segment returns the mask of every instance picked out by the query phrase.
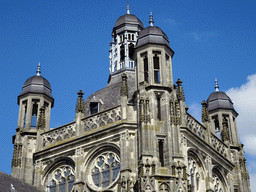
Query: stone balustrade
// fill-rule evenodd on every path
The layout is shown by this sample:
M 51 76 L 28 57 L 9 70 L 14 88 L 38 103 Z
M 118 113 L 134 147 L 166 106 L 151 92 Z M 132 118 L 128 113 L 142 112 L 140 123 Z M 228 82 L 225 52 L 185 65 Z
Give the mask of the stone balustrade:
M 193 133 L 199 137 L 204 140 L 206 139 L 206 133 L 207 135 L 206 128 L 193 117 L 188 113 L 187 114 L 186 118 L 187 126 Z
M 43 140 L 43 147 L 47 146 L 53 143 L 55 143 L 59 141 L 61 141 L 68 138 L 75 136 L 76 132 L 75 127 L 75 123 L 73 122 L 68 124 L 67 124 L 63 126 L 53 129 L 47 132 L 42 134 Z
M 81 120 L 84 122 L 84 132 L 87 132 L 94 129 L 99 129 L 97 128 L 102 127 L 104 126 L 115 122 L 121 120 L 121 110 L 120 105 L 119 107 L 113 108 L 110 109 L 103 112 L 98 113 L 92 116 L 87 117 Z
M 220 140 L 217 136 L 212 133 L 211 132 L 210 144 L 215 150 L 225 157 L 227 157 L 227 154 L 228 146 Z
M 196 135 L 208 143 L 219 153 L 225 157 L 227 157 L 227 152 L 228 148 L 217 136 L 212 133 L 211 134 L 209 140 L 206 140 L 207 135 L 207 131 L 206 128 L 193 117 L 188 113 L 187 114 L 186 120 L 187 122 L 187 127 Z

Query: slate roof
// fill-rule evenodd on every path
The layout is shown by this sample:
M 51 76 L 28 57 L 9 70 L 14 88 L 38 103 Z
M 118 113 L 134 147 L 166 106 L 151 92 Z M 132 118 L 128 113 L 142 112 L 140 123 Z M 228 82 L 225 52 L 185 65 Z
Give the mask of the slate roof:
M 230 98 L 223 92 L 219 91 L 216 91 L 212 93 L 211 94 L 207 100 L 208 108 L 207 106 L 208 111 L 211 111 L 217 109 L 229 109 L 234 110 L 233 104 Z
M 6 174 L 2 172 L 0 172 L 0 191 L 3 192 L 40 192 L 40 190 L 35 187 L 17 179 L 12 177 L 12 176 Z
M 155 26 L 150 26 L 146 28 L 139 32 L 138 38 L 136 46 L 136 48 L 144 45 L 149 43 L 158 44 L 163 44 L 168 46 L 169 48 L 169 40 L 167 36 L 159 27 Z
M 111 78 L 111 79 L 108 85 L 104 88 L 95 92 L 88 97 L 85 101 L 85 117 L 90 115 L 90 102 L 95 102 L 97 99 L 99 103 L 99 112 L 116 106 L 120 105 L 120 91 L 122 83 L 122 80 L 121 75 L 124 71 L 121 70 L 121 73 L 114 75 L 112 73 Z M 127 72 L 127 77 L 128 95 L 128 101 L 131 99 L 135 90 L 135 73 L 134 71 L 132 72 Z
M 126 14 L 122 16 L 121 16 L 118 18 L 114 27 L 114 28 L 118 26 L 126 23 L 133 24 L 137 24 L 141 26 L 143 29 L 144 27 L 143 23 L 134 15 L 132 14 Z
M 36 76 L 33 76 L 28 79 L 27 79 L 22 88 L 22 91 L 18 97 L 19 97 L 27 93 L 35 93 L 44 94 L 48 96 L 53 99 L 51 92 L 52 92 L 51 87 L 49 81 L 44 78 L 45 77 L 34 75 Z

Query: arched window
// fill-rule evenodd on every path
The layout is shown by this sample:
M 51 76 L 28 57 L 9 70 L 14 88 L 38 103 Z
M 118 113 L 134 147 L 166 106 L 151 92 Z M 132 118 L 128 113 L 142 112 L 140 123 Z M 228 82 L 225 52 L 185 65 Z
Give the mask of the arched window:
M 120 169 L 120 160 L 118 156 L 118 155 L 113 152 L 106 152 L 97 156 L 92 162 L 90 166 L 90 176 L 93 182 L 93 183 L 97 189 L 105 189 L 117 181 Z
M 75 178 L 74 170 L 71 166 L 67 165 L 63 165 L 61 166 L 60 166 L 54 170 L 49 174 L 48 175 L 46 183 L 47 191 L 48 192 L 71 192 L 72 189 L 74 184 Z
M 203 174 L 203 169 L 201 164 L 198 158 L 191 152 L 189 152 L 188 157 L 188 170 L 189 175 L 188 179 L 190 184 L 191 184 L 191 188 L 193 192 L 196 192 L 203 191 L 205 186 L 204 185 Z
M 214 169 L 213 172 L 212 176 L 213 180 L 214 192 L 225 192 L 224 183 L 223 185 L 223 180 L 222 180 L 220 175 L 218 171 Z
M 38 104 L 39 100 L 32 100 L 33 105 L 32 110 L 31 125 L 32 128 L 35 128 L 37 124 L 37 120 L 38 110 Z

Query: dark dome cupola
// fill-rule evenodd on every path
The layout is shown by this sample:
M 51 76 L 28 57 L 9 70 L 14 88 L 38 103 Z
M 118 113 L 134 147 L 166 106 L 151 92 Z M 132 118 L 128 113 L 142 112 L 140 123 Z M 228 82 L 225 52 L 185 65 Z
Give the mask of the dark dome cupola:
M 46 129 L 49 129 L 50 115 L 51 108 L 52 108 L 54 103 L 54 99 L 52 95 L 52 90 L 49 81 L 40 75 L 41 71 L 40 70 L 40 62 L 38 65 L 37 73 L 36 75 L 31 77 L 26 80 L 22 88 L 22 91 L 18 97 L 18 103 L 20 106 L 19 114 L 18 127 L 29 129 L 33 129 L 36 128 L 39 115 L 40 108 L 44 106 L 45 121 Z
M 110 77 L 109 82 L 111 78 L 117 74 L 122 73 L 125 71 L 134 73 L 135 63 L 133 59 L 134 51 L 134 47 L 135 47 L 139 31 L 141 31 L 144 27 L 142 22 L 135 15 L 131 14 L 130 15 L 129 4 L 127 4 L 127 13 L 124 15 L 118 18 L 113 28 L 112 35 L 112 40 L 110 43 L 110 57 L 109 55 L 110 63 L 110 67 L 109 69 L 110 73 Z
M 220 109 L 229 110 L 234 110 L 235 112 L 232 101 L 224 92 L 220 91 L 219 92 L 219 87 L 216 79 L 215 82 L 215 92 L 211 93 L 208 99 L 207 100 L 207 106 L 208 112 Z

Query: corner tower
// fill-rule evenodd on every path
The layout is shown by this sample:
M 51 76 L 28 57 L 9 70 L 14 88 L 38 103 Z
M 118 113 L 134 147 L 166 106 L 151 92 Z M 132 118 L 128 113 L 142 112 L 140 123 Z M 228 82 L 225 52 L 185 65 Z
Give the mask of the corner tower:
M 158 27 L 152 25 L 154 24 L 152 13 L 150 13 L 149 27 L 143 29 L 139 34 L 135 50 L 134 59 L 137 63 L 136 68 L 136 91 L 134 95 L 136 95 L 138 126 L 137 130 L 138 132 L 138 153 L 139 169 L 137 187 L 136 191 L 173 191 L 177 186 L 184 191 L 182 181 L 174 176 L 175 168 L 175 164 L 180 166 L 184 172 L 185 168 L 182 153 L 179 143 L 180 133 L 180 127 L 185 125 L 185 99 L 181 85 L 182 81 L 177 80 L 177 86 L 173 84 L 172 65 L 172 58 L 174 53 L 169 44 L 169 40 L 166 34 Z
M 35 75 L 26 80 L 22 88 L 22 91 L 18 97 L 19 112 L 18 121 L 18 128 L 16 129 L 16 133 L 13 137 L 14 150 L 12 164 L 12 176 L 28 183 L 32 185 L 33 167 L 33 153 L 36 151 L 37 135 L 39 124 L 39 117 L 41 114 L 41 119 L 43 118 L 44 127 L 44 131 L 48 131 L 50 122 L 50 113 L 54 103 L 54 100 L 51 93 L 52 92 L 50 84 L 45 78 L 40 75 L 40 62 L 38 68 Z
M 244 155 L 243 144 L 240 143 L 238 134 L 238 130 L 236 120 L 238 114 L 235 110 L 233 106 L 233 102 L 232 101 L 227 94 L 219 90 L 217 79 L 215 79 L 215 92 L 211 93 L 207 101 L 202 103 L 204 107 L 204 104 L 207 108 L 207 113 L 210 115 L 207 121 L 203 118 L 204 123 L 210 130 L 211 139 L 213 142 L 215 135 L 222 140 L 229 149 L 229 154 L 231 161 L 235 166 L 232 172 L 233 185 L 234 191 L 238 191 L 245 192 L 250 191 L 250 187 L 249 176 L 247 168 L 245 156 Z

